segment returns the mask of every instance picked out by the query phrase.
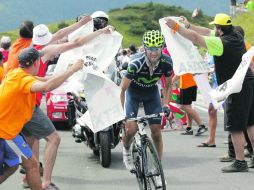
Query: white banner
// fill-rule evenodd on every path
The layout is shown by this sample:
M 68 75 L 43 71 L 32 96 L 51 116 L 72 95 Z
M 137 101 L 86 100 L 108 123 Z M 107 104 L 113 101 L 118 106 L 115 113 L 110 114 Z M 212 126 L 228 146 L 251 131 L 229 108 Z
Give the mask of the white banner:
M 159 21 L 161 28 L 162 33 L 165 39 L 168 51 L 170 52 L 171 57 L 173 61 L 173 68 L 176 75 L 182 75 L 186 73 L 208 73 L 209 71 L 209 67 L 207 63 L 205 63 L 205 62 L 199 53 L 197 47 L 194 46 L 192 42 L 178 34 L 177 32 L 174 34 L 171 29 L 167 26 L 165 21 L 162 17 Z M 181 18 L 177 17 L 173 17 L 171 18 L 178 22 L 178 20 Z M 178 24 L 182 25 L 181 23 Z
M 95 132 L 102 130 L 121 120 L 125 117 L 120 100 L 120 88 L 107 78 L 102 72 L 111 64 L 121 45 L 122 39 L 122 35 L 117 32 L 114 32 L 110 34 L 102 34 L 93 40 L 81 47 L 73 49 L 61 54 L 56 67 L 54 73 L 60 73 L 66 70 L 69 64 L 73 63 L 76 59 L 84 59 L 86 65 L 83 70 L 76 73 L 71 77 L 68 80 L 67 88 L 69 92 L 74 91 L 84 91 L 89 111 L 80 119 L 84 122 Z M 69 35 L 68 40 L 74 40 L 79 36 L 93 32 L 92 21 Z
M 83 120 L 86 124 L 93 132 L 97 132 L 102 130 L 111 125 L 125 118 L 124 110 L 123 110 L 120 99 L 120 88 L 114 82 L 109 79 L 103 74 L 99 72 L 92 69 L 88 69 L 84 78 L 83 85 L 84 83 L 84 91 L 88 107 L 88 113 L 86 113 Z
M 237 93 L 241 91 L 243 82 L 247 71 L 250 65 L 252 59 L 254 55 L 254 47 L 251 47 L 244 55 L 243 54 L 242 61 L 239 66 L 232 78 L 228 80 L 227 81 L 216 88 L 211 90 L 210 94 L 212 98 L 212 103 L 217 106 L 222 105 L 222 104 L 230 94 Z

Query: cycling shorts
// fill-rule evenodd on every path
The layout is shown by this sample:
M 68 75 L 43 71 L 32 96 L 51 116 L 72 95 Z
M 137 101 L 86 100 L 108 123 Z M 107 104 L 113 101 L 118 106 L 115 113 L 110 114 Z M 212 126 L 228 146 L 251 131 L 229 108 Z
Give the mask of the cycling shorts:
M 154 88 L 146 91 L 144 89 L 143 91 L 139 90 L 129 87 L 126 92 L 125 105 L 126 118 L 132 118 L 137 117 L 140 102 L 141 103 L 143 103 L 144 109 L 146 115 L 162 113 L 162 108 L 160 96 L 158 88 Z M 161 117 L 155 117 L 157 118 L 150 119 L 148 120 L 149 124 L 149 125 L 156 124 L 161 124 Z

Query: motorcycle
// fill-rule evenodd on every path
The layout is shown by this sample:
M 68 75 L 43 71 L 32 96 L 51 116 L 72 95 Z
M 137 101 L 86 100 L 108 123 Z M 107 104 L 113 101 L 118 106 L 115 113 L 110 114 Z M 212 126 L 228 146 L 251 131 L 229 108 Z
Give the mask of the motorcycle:
M 72 135 L 75 139 L 75 142 L 78 143 L 84 142 L 91 150 L 92 148 L 94 156 L 99 156 L 101 165 L 106 168 L 110 166 L 111 162 L 111 149 L 115 148 L 120 141 L 121 127 L 122 123 L 120 122 L 114 124 L 101 131 L 95 133 L 83 122 L 81 118 L 85 113 L 88 109 L 84 93 L 80 92 L 81 93 L 68 93 L 69 99 L 67 107 L 68 113 L 68 121 L 70 126 L 73 126 L 72 131 Z

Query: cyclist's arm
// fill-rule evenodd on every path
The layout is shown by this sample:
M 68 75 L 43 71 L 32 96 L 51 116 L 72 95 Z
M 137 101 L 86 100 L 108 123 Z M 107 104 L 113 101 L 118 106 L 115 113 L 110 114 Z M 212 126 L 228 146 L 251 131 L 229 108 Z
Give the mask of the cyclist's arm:
M 165 86 L 163 90 L 163 97 L 162 104 L 163 106 L 167 106 L 169 103 L 171 99 L 172 83 L 172 78 L 171 76 L 169 77 L 165 77 Z
M 131 84 L 131 80 L 126 77 L 125 76 L 122 80 L 121 85 L 121 91 L 120 95 L 122 106 L 124 109 L 125 99 L 125 93 L 127 89 L 130 85 Z

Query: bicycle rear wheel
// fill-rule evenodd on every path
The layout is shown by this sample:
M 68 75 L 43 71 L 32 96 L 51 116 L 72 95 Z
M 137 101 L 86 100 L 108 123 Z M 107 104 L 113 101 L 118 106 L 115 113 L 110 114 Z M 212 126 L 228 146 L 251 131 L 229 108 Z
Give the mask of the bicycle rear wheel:
M 145 178 L 145 189 L 149 190 L 153 190 L 158 189 L 166 190 L 166 186 L 165 181 L 163 169 L 161 163 L 159 159 L 158 154 L 153 144 L 149 138 L 146 138 L 146 142 L 144 144 L 143 161 L 144 165 L 143 163 Z

